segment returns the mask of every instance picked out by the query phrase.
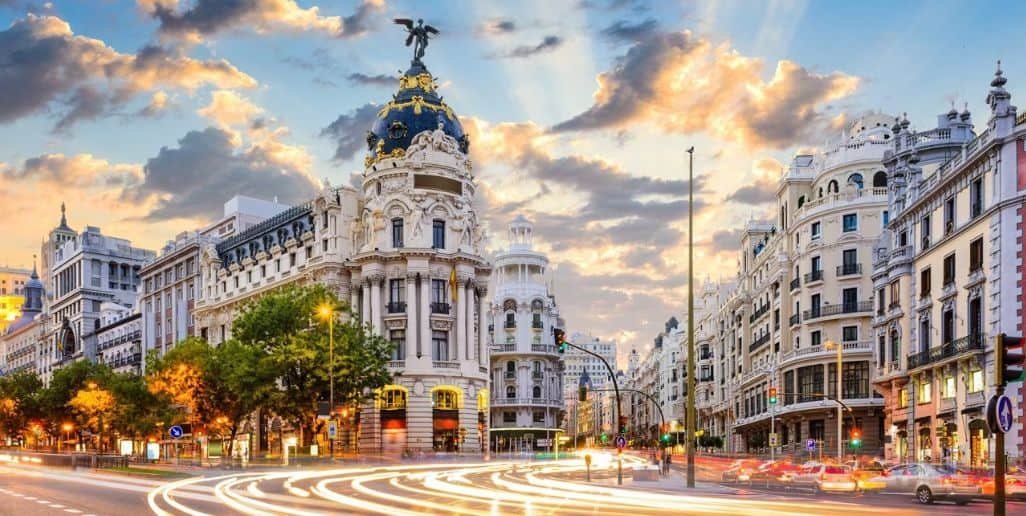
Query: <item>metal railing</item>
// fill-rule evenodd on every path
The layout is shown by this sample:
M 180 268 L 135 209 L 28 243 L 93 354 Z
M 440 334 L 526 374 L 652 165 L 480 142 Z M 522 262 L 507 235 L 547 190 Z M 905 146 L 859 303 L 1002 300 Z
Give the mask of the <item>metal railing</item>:
M 459 361 L 432 361 L 433 368 L 440 369 L 459 369 Z
M 448 303 L 436 302 L 432 302 L 430 306 L 432 314 L 449 314 L 451 311 L 451 305 Z
M 798 325 L 800 322 L 800 315 L 798 314 L 794 314 L 789 317 L 789 325 L 792 326 Z
M 801 283 L 800 279 L 801 278 L 797 277 L 790 281 L 790 290 L 793 291 L 799 288 Z
M 836 270 L 836 274 L 839 276 L 853 275 L 857 274 L 861 274 L 862 268 L 860 263 L 848 263 L 837 266 Z
M 931 349 L 911 355 L 908 357 L 908 369 L 912 369 L 930 364 L 968 352 L 982 350 L 984 349 L 984 339 L 983 335 L 974 335 L 959 338 Z
M 399 313 L 406 313 L 406 302 L 389 302 L 386 306 L 388 313 L 392 314 Z
M 816 281 L 823 281 L 823 270 L 815 270 L 804 275 L 804 282 L 808 283 Z
M 836 305 L 830 305 L 803 311 L 803 319 L 807 321 L 823 317 L 845 314 L 867 312 L 871 312 L 873 308 L 871 301 L 853 302 L 843 303 Z

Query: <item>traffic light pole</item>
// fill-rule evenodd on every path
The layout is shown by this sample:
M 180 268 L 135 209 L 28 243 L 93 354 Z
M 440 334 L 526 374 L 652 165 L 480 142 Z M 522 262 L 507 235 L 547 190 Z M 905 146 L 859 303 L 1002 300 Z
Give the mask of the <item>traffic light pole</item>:
M 564 341 L 563 344 L 595 357 L 599 359 L 604 365 L 608 371 L 613 384 L 616 398 L 616 415 L 615 420 L 619 434 L 619 425 L 620 417 L 622 413 L 621 408 L 621 403 L 620 390 L 616 378 L 616 374 L 614 370 L 606 360 L 600 355 L 584 348 L 576 345 L 568 341 Z M 618 453 L 617 466 L 617 484 L 622 485 L 623 478 L 622 471 L 622 453 Z
M 652 402 L 660 414 L 661 422 L 660 428 L 661 430 L 666 427 L 666 422 L 663 411 L 657 400 L 649 394 L 635 389 L 622 389 L 622 392 L 629 392 L 639 394 L 645 397 Z M 593 389 L 592 392 L 614 392 L 613 390 L 607 389 Z

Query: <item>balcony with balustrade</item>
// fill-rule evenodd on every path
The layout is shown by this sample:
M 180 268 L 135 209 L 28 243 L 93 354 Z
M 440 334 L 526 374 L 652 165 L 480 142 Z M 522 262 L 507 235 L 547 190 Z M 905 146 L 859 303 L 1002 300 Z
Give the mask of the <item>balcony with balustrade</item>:
M 809 346 L 791 350 L 784 352 L 781 356 L 781 366 L 788 365 L 795 362 L 806 361 L 814 361 L 836 359 L 837 352 L 835 348 L 828 348 L 823 344 L 815 346 Z M 842 349 L 842 355 L 846 360 L 849 358 L 871 358 L 873 351 L 873 342 L 869 340 L 863 341 L 850 341 L 841 343 Z
M 980 353 L 984 351 L 984 335 L 973 335 L 956 339 L 925 351 L 913 354 L 908 357 L 908 367 L 909 371 L 921 368 L 940 366 L 964 356 L 970 355 L 974 353 Z
M 854 314 L 871 313 L 873 308 L 871 301 L 861 301 L 857 302 L 850 302 L 833 305 L 828 305 L 803 311 L 802 319 L 807 322 L 818 319 L 824 318 L 841 316 Z

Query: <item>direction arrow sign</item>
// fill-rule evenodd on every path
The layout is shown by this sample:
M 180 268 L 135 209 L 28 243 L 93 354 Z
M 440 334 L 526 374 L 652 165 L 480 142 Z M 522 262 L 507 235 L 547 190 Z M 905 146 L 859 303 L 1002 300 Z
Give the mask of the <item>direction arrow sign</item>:
M 988 404 L 987 411 L 987 421 L 989 426 L 993 432 L 1002 433 L 1008 433 L 1012 428 L 1014 421 L 1013 407 L 1010 398 L 1004 395 L 999 395 L 991 398 Z
M 621 435 L 618 435 L 615 440 L 616 447 L 619 449 L 622 449 L 626 447 L 626 443 L 627 443 L 625 436 Z
M 167 430 L 171 438 L 177 439 L 181 438 L 184 434 L 182 427 L 178 425 L 173 425 Z
M 335 421 L 330 421 L 328 427 L 328 435 L 329 439 L 336 439 L 337 435 L 337 426 Z

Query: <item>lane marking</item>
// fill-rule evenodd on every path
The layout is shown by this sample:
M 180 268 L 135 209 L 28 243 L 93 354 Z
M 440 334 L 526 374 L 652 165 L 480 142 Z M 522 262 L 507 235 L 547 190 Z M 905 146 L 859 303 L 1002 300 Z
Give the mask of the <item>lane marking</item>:
M 76 509 L 66 508 L 68 509 L 64 509 L 64 511 L 69 513 L 76 514 L 80 514 L 82 511 Z

